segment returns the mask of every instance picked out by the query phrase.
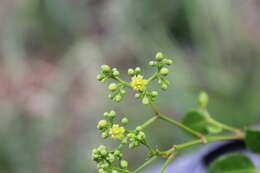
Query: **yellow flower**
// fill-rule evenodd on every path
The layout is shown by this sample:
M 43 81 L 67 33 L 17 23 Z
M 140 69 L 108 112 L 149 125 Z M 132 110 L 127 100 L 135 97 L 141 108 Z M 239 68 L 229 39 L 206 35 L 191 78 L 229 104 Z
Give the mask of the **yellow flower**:
M 120 127 L 120 126 L 116 124 L 117 125 L 113 125 L 113 126 L 110 130 L 110 134 L 113 139 L 119 139 L 123 137 L 124 135 L 125 130 L 124 127 Z
M 144 81 L 143 76 L 139 75 L 137 76 L 132 77 L 131 85 L 133 89 L 138 91 L 142 91 L 146 88 L 147 80 L 145 80 Z

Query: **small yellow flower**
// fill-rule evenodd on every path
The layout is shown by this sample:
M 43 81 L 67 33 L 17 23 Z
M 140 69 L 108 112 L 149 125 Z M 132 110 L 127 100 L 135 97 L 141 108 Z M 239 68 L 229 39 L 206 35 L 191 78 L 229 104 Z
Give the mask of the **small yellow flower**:
M 146 88 L 147 80 L 145 80 L 144 81 L 143 76 L 139 75 L 137 76 L 132 77 L 131 85 L 133 89 L 138 91 L 142 91 Z
M 110 134 L 113 139 L 119 139 L 123 137 L 124 135 L 125 130 L 124 127 L 120 127 L 120 126 L 116 124 L 117 125 L 113 125 L 113 126 L 110 130 Z

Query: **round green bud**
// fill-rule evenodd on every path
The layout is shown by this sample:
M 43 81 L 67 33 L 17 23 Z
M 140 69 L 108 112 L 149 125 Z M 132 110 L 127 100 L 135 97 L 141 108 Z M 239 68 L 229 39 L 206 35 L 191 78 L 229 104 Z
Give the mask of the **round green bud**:
M 154 61 L 149 61 L 148 65 L 151 66 L 156 66 L 158 64 Z
M 120 167 L 123 168 L 127 168 L 128 166 L 128 162 L 125 160 L 121 160 L 120 163 Z
M 145 106 L 146 105 L 150 103 L 149 98 L 145 96 L 142 100 L 142 102 Z
M 103 72 L 107 72 L 110 71 L 110 67 L 107 65 L 103 65 L 102 64 L 101 69 Z
M 123 89 L 121 89 L 120 92 L 122 95 L 126 93 L 127 92 Z
M 121 152 L 120 150 L 115 150 L 114 153 L 115 156 L 120 156 Z
M 160 87 L 161 87 L 162 90 L 166 90 L 168 87 L 168 85 L 164 83 L 162 83 Z
M 142 129 L 142 127 L 141 126 L 137 126 L 136 129 L 137 131 L 141 131 Z
M 128 141 L 128 139 L 127 138 L 123 138 L 121 141 L 122 144 L 126 144 Z
M 120 102 L 122 100 L 122 96 L 120 95 L 116 95 L 114 98 L 115 103 L 116 102 Z
M 115 159 L 114 155 L 110 153 L 110 155 L 109 153 L 106 159 L 111 163 L 112 163 L 116 160 Z
M 104 112 L 103 116 L 106 118 L 110 118 L 109 117 L 110 114 L 108 112 Z
M 99 74 L 99 76 L 98 74 L 96 78 L 99 82 L 100 81 L 104 78 L 103 76 Z
M 105 139 L 108 138 L 109 135 L 108 131 L 106 131 L 102 133 L 101 136 L 104 140 Z
M 111 118 L 114 118 L 116 116 L 116 112 L 113 110 L 111 110 L 109 114 L 110 119 Z
M 138 74 L 142 73 L 141 72 L 141 68 L 140 67 L 136 67 L 135 69 L 135 73 Z
M 114 77 L 115 76 L 118 76 L 120 74 L 119 71 L 118 72 L 117 70 L 113 72 Z
M 171 65 L 173 62 L 173 61 L 169 59 L 165 59 L 164 58 L 163 63 L 167 65 Z
M 100 120 L 97 126 L 98 129 L 102 129 L 106 127 L 107 127 L 108 124 L 106 120 Z
M 141 94 L 140 93 L 136 93 L 135 96 L 135 98 L 141 98 Z
M 132 149 L 135 147 L 135 146 L 134 142 L 132 142 L 129 144 L 129 148 Z
M 113 94 L 109 94 L 108 97 L 110 99 L 112 99 L 113 98 Z
M 202 92 L 199 94 L 198 101 L 199 106 L 203 107 L 207 106 L 209 98 L 208 100 L 208 96 L 206 92 Z
M 128 124 L 128 119 L 126 117 L 122 119 L 121 122 L 123 124 Z
M 133 76 L 135 73 L 133 69 L 131 68 L 129 69 L 128 70 L 128 75 Z
M 101 169 L 98 170 L 99 173 L 107 173 L 105 170 L 101 168 Z
M 117 84 L 113 83 L 111 83 L 108 87 L 109 90 L 111 91 L 115 91 L 117 88 Z
M 169 71 L 168 68 L 163 67 L 160 71 L 160 74 L 165 76 L 168 75 Z
M 158 96 L 158 92 L 156 91 L 152 91 L 151 94 L 152 97 L 154 97 Z
M 156 59 L 156 60 L 160 61 L 164 59 L 164 55 L 160 52 L 158 52 L 155 57 Z

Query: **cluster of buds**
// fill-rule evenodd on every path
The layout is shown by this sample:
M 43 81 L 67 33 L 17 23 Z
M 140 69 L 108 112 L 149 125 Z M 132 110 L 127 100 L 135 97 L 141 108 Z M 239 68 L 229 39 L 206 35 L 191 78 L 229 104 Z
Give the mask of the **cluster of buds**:
M 122 159 L 122 154 L 120 150 L 108 151 L 107 150 L 105 146 L 101 145 L 96 150 L 95 148 L 92 152 L 92 159 L 97 162 L 97 166 L 99 173 L 120 173 L 112 166 L 115 162 L 119 162 L 119 165 L 121 169 L 125 169 L 128 167 L 128 163 L 127 161 Z
M 151 61 L 147 64 L 150 66 L 157 67 L 158 71 L 158 82 L 162 90 L 166 90 L 168 88 L 169 82 L 169 81 L 164 78 L 164 77 L 168 75 L 169 71 L 168 68 L 165 67 L 165 65 L 171 65 L 173 63 L 172 60 L 165 58 L 163 54 L 160 52 L 158 52 L 155 57 L 156 61 Z
M 120 102 L 121 101 L 123 96 L 125 93 L 124 87 L 125 87 L 122 83 L 118 82 L 119 83 L 110 83 L 108 87 L 108 89 L 111 93 L 107 96 L 111 99 L 116 102 Z M 102 65 L 101 68 L 101 74 L 98 75 L 97 78 L 100 82 L 104 82 L 108 79 L 117 79 L 120 73 L 119 72 L 116 67 L 111 69 L 108 65 Z
M 132 148 L 130 149 L 137 147 L 141 144 L 146 144 L 146 138 L 145 133 L 141 131 L 140 127 L 137 127 L 135 131 L 128 134 L 127 137 L 129 141 L 129 148 Z

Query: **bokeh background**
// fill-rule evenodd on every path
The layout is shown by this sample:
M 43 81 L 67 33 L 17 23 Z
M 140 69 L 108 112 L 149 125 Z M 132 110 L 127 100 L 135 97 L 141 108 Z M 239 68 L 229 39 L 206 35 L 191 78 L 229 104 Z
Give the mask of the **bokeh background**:
M 0 173 L 96 173 L 95 166 L 90 157 L 91 149 L 105 142 L 112 148 L 116 143 L 99 139 L 96 124 L 102 117 L 103 112 L 114 109 L 122 116 L 129 116 L 131 128 L 150 117 L 151 111 L 133 98 L 132 91 L 119 105 L 107 99 L 106 85 L 102 85 L 95 80 L 100 64 L 107 64 L 120 69 L 124 79 L 128 68 L 138 66 L 142 67 L 147 73 L 152 70 L 146 66 L 147 61 L 158 51 L 164 52 L 166 56 L 175 62 L 169 77 L 172 85 L 167 91 L 160 94 L 157 102 L 161 110 L 173 118 L 180 120 L 187 110 L 196 107 L 196 98 L 199 91 L 204 90 L 208 92 L 211 98 L 209 108 L 213 116 L 218 120 L 240 127 L 255 125 L 260 122 L 260 21 L 260 4 L 258 0 L 218 0 L 214 1 L 200 0 L 193 1 L 185 0 L 160 1 L 156 0 L 0 0 L 0 165 Z M 154 127 L 147 130 L 147 135 L 151 144 L 165 150 L 174 143 L 179 143 L 187 140 L 177 128 L 168 126 L 158 121 Z M 144 148 L 140 148 L 136 151 L 125 153 L 132 169 L 145 160 Z

